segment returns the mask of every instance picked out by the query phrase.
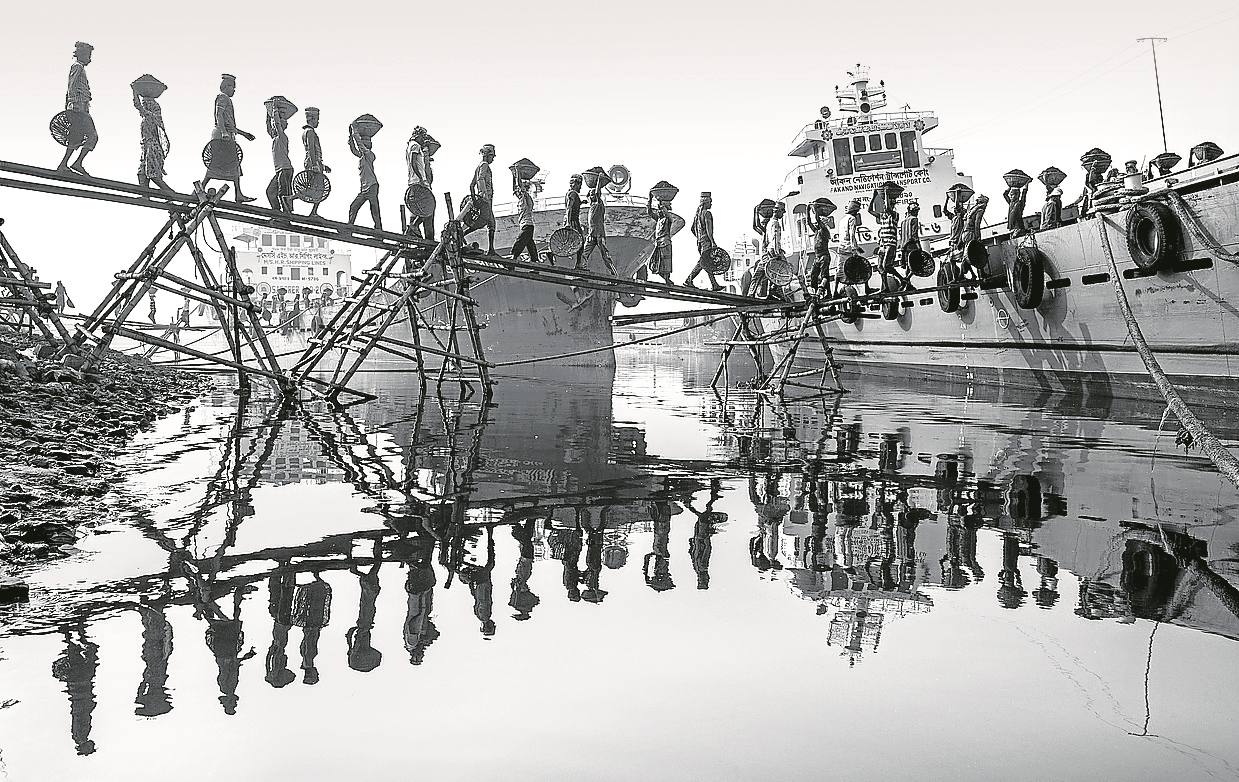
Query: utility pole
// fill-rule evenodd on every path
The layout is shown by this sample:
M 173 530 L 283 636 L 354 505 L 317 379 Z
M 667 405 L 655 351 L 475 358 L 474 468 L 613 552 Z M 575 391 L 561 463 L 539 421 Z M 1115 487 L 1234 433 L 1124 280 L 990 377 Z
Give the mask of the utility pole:
M 1136 39 L 1138 42 L 1149 41 L 1151 49 L 1153 61 L 1158 102 L 1159 116 L 1163 141 L 1163 146 L 1164 152 L 1168 152 L 1168 147 L 1166 136 L 1162 98 L 1160 88 L 1160 82 L 1156 52 L 1156 43 L 1160 42 L 1165 43 L 1168 39 L 1164 37 L 1143 37 Z

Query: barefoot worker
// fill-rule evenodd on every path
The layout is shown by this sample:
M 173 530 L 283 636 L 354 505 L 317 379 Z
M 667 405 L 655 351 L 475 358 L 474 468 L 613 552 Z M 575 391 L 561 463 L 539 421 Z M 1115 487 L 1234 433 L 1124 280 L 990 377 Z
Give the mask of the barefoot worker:
M 309 173 L 311 178 L 310 189 L 317 191 L 322 189 L 324 175 L 331 173 L 331 169 L 323 161 L 321 142 L 317 132 L 320 121 L 320 110 L 316 107 L 307 107 L 304 111 L 305 124 L 303 128 L 302 139 L 305 155 L 304 163 L 305 171 Z M 320 202 L 315 201 L 312 206 L 309 217 L 317 217 Z
M 495 159 L 497 153 L 493 144 L 485 144 L 479 149 L 482 159 L 476 168 L 470 184 L 470 193 L 474 200 L 475 207 L 479 214 L 479 222 L 487 227 L 488 237 L 488 254 L 493 255 L 496 226 L 496 222 L 493 209 L 494 186 L 493 181 L 493 173 L 490 165 Z
M 83 166 L 83 161 L 87 154 L 95 149 L 99 140 L 94 121 L 90 114 L 91 93 L 86 68 L 92 61 L 94 47 L 88 43 L 78 41 L 75 45 L 74 60 L 70 69 L 66 94 L 66 111 L 75 112 L 74 121 L 76 125 L 67 140 L 65 153 L 58 167 L 58 171 L 67 172 L 72 171 L 86 176 L 90 176 Z M 71 166 L 69 160 L 74 151 L 80 151 L 76 160 Z
M 166 86 L 152 75 L 144 74 L 131 84 L 135 106 L 141 118 L 140 131 L 141 154 L 137 178 L 139 185 L 146 187 L 153 185 L 166 192 L 173 192 L 164 180 L 166 156 L 170 153 L 170 145 L 158 98 L 166 90 Z
M 215 97 L 214 110 L 214 127 L 209 145 L 211 153 L 206 175 L 202 183 L 204 188 L 213 180 L 229 181 L 233 186 L 236 203 L 248 203 L 257 199 L 243 195 L 240 185 L 240 179 L 242 175 L 241 162 L 235 139 L 237 135 L 252 141 L 256 139 L 254 135 L 238 128 L 236 124 L 235 111 L 232 99 L 236 91 L 236 77 L 229 74 L 222 74 L 219 94 Z
M 704 271 L 708 278 L 714 291 L 722 290 L 724 286 L 718 284 L 716 278 L 707 261 L 707 256 L 717 246 L 714 237 L 714 230 L 712 212 L 712 194 L 708 192 L 701 192 L 700 202 L 691 227 L 692 232 L 697 240 L 699 259 L 684 283 L 688 287 L 696 287 L 693 282 L 699 274 Z

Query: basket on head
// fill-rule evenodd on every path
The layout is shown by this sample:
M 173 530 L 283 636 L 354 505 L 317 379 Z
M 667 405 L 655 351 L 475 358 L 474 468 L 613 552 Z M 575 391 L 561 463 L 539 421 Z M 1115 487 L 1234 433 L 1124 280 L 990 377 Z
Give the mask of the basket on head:
M 350 123 L 350 130 L 362 138 L 367 140 L 372 138 L 378 131 L 382 129 L 383 125 L 373 114 L 363 114 Z
M 1083 167 L 1088 168 L 1109 166 L 1112 161 L 1112 156 L 1099 148 L 1092 148 L 1081 157 L 1080 161 Z
M 671 202 L 679 192 L 678 188 L 664 180 L 661 180 L 651 188 L 650 194 L 658 201 L 663 202 Z
M 781 287 L 785 287 L 791 284 L 795 276 L 794 268 L 789 262 L 781 258 L 770 258 L 766 263 L 765 267 L 766 275 L 773 284 Z
M 541 170 L 539 166 L 527 158 L 522 158 L 511 165 L 509 168 L 517 179 L 527 181 L 532 180 Z
M 755 208 L 755 213 L 764 218 L 768 218 L 773 215 L 776 205 L 775 201 L 767 198 L 759 202 Z
M 317 204 L 325 201 L 331 192 L 331 184 L 327 175 L 321 172 L 301 171 L 293 179 L 293 194 L 295 198 L 311 204 Z
M 442 144 L 427 133 L 424 136 L 421 142 L 423 148 L 426 154 L 432 158 L 441 148 Z
M 131 83 L 131 87 L 136 94 L 140 97 L 152 99 L 158 99 L 166 90 L 168 86 L 155 77 L 149 74 L 143 74 L 136 79 Z
M 223 139 L 212 139 L 204 147 L 202 151 L 202 162 L 210 170 L 214 161 L 215 167 L 227 169 L 235 165 L 239 166 L 243 160 L 243 150 L 235 141 Z
M 1209 141 L 1205 141 L 1191 148 L 1188 160 L 1193 161 L 1197 164 L 1212 162 L 1223 155 L 1223 151 L 1216 143 Z
M 902 261 L 915 277 L 929 277 L 934 274 L 935 266 L 932 256 L 920 247 L 919 243 L 915 241 L 908 241 L 902 249 Z
M 49 130 L 53 139 L 62 146 L 77 146 L 85 137 L 89 122 L 88 118 L 84 113 L 73 110 L 65 110 L 56 114 L 49 123 Z
M 1032 181 L 1032 177 L 1022 170 L 1017 168 L 1010 171 L 1003 175 L 1004 180 L 1009 188 L 1021 188 L 1028 184 Z
M 600 185 L 605 186 L 613 183 L 612 179 L 606 171 L 600 166 L 596 166 L 582 172 L 582 177 L 585 184 L 588 188 L 594 188 Z
M 1063 183 L 1067 177 L 1066 173 L 1054 166 L 1050 166 L 1041 172 L 1038 176 L 1039 180 L 1046 188 L 1049 192 Z
M 274 113 L 282 119 L 286 121 L 292 118 L 299 111 L 298 107 L 285 97 L 280 95 L 276 95 L 263 102 L 269 114 Z
M 559 228 L 552 233 L 549 240 L 549 249 L 556 257 L 568 257 L 574 255 L 583 248 L 584 240 L 582 233 L 571 227 L 565 226 Z
M 957 183 L 947 190 L 948 195 L 952 198 L 953 202 L 957 206 L 967 202 L 975 193 L 974 189 L 963 183 Z
M 701 260 L 706 271 L 716 275 L 723 274 L 730 270 L 732 263 L 732 259 L 725 249 L 719 246 L 715 246 L 702 255 Z
M 881 190 L 888 204 L 893 204 L 902 195 L 905 190 L 903 186 L 888 180 L 881 185 L 879 189 Z
M 841 267 L 841 275 L 844 282 L 849 285 L 857 285 L 866 283 L 872 274 L 872 265 L 868 258 L 855 253 L 844 260 Z
M 416 183 L 407 186 L 404 197 L 404 205 L 415 218 L 429 217 L 435 213 L 435 195 L 427 186 Z
M 820 197 L 809 203 L 816 217 L 820 220 L 828 217 L 837 211 L 837 206 L 828 198 Z

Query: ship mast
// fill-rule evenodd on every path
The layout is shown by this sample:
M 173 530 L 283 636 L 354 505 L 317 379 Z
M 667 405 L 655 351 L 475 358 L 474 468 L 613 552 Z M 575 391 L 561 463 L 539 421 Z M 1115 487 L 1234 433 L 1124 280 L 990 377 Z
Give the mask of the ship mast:
M 1165 128 L 1163 105 L 1160 87 L 1160 82 L 1156 52 L 1156 43 L 1160 42 L 1165 43 L 1168 39 L 1164 37 L 1142 37 L 1136 39 L 1138 43 L 1146 41 L 1150 43 L 1154 68 L 1155 80 L 1158 101 L 1159 117 L 1161 124 L 1161 129 L 1163 140 L 1163 148 L 1164 152 L 1168 152 L 1168 147 Z

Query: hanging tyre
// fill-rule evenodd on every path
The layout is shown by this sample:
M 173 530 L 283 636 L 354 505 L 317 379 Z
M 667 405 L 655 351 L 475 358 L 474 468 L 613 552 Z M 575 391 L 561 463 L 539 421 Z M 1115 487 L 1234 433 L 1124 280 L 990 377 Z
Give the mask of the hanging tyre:
M 1146 202 L 1135 206 L 1129 213 L 1126 226 L 1127 246 L 1132 259 L 1139 268 L 1146 270 L 1166 269 L 1183 250 L 1183 239 L 1181 227 L 1173 211 L 1165 204 L 1158 202 Z
M 882 317 L 886 320 L 897 320 L 901 312 L 900 303 L 901 299 L 890 294 L 897 293 L 903 289 L 902 281 L 895 274 L 883 274 L 883 293 L 886 294 L 882 300 L 880 305 Z
M 1027 309 L 1034 309 L 1040 305 L 1043 299 L 1046 261 L 1045 256 L 1035 247 L 1025 246 L 1019 248 L 1009 274 L 1013 297 L 1020 308 Z
M 936 284 L 939 289 L 937 295 L 940 308 L 945 312 L 950 313 L 956 312 L 959 308 L 960 302 L 960 290 L 957 286 L 958 278 L 958 273 L 953 261 L 943 259 L 936 278 Z
M 858 297 L 854 289 L 850 288 L 846 289 L 845 295 L 846 301 L 842 306 L 841 320 L 845 323 L 854 323 L 858 318 L 860 314 L 860 306 Z

